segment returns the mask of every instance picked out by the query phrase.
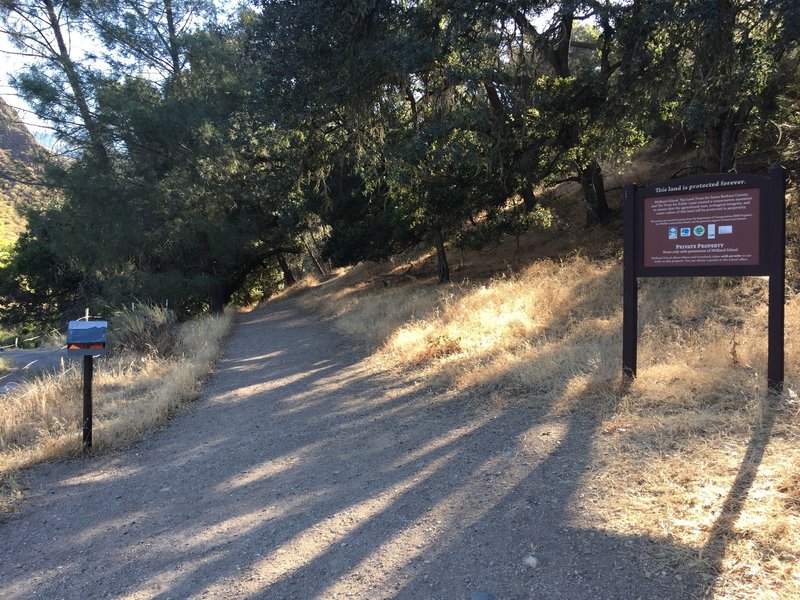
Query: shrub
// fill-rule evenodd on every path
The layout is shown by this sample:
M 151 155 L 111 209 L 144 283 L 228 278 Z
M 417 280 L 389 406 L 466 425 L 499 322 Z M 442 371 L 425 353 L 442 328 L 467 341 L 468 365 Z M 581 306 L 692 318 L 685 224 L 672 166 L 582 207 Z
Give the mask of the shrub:
M 169 356 L 175 351 L 178 339 L 177 326 L 177 317 L 172 310 L 157 305 L 147 304 L 140 304 L 115 312 L 109 320 L 109 346 L 114 353 L 127 353 L 160 356 Z

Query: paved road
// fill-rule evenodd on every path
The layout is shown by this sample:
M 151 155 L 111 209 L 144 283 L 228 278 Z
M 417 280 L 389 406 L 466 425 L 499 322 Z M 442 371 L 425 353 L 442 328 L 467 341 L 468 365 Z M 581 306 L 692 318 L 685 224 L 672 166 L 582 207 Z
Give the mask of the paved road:
M 600 600 L 702 597 L 704 591 L 691 576 L 678 578 L 655 567 L 648 558 L 668 549 L 668 542 L 613 534 L 586 524 L 579 483 L 586 474 L 598 425 L 585 416 L 550 417 L 546 407 L 490 409 L 447 390 L 425 390 L 399 375 L 379 371 L 346 340 L 284 300 L 241 316 L 228 348 L 202 399 L 170 424 L 124 452 L 46 465 L 30 472 L 28 498 L 0 526 L 0 596 L 5 600 L 72 598 L 165 599 L 191 598 L 467 600 L 471 598 Z
M 50 349 L 36 349 L 32 350 L 7 350 L 0 352 L 0 359 L 3 359 L 12 366 L 15 370 L 0 379 L 0 395 L 10 392 L 25 378 L 47 370 L 53 371 L 61 368 L 62 360 L 67 361 L 73 360 L 66 358 L 66 350 Z

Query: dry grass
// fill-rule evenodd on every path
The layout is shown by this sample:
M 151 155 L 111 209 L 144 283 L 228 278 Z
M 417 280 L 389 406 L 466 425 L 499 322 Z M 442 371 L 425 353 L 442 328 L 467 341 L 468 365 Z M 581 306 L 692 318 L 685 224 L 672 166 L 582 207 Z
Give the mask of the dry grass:
M 800 413 L 793 390 L 800 386 L 800 296 L 791 296 L 786 305 L 786 391 L 782 398 L 766 401 L 766 282 L 760 279 L 668 279 L 640 281 L 639 378 L 623 392 L 621 384 L 622 269 L 618 260 L 594 261 L 574 256 L 568 259 L 539 259 L 516 274 L 438 287 L 425 278 L 394 285 L 397 266 L 361 265 L 343 281 L 330 281 L 305 293 L 300 300 L 330 316 L 338 328 L 374 349 L 385 364 L 415 369 L 415 376 L 435 384 L 459 389 L 497 405 L 537 404 L 558 415 L 584 411 L 599 423 L 590 462 L 580 493 L 587 507 L 575 518 L 584 524 L 615 533 L 659 542 L 656 559 L 679 578 L 699 571 L 707 576 L 716 598 L 800 598 Z
M 168 357 L 158 353 L 136 354 L 125 353 L 95 361 L 93 397 L 93 452 L 120 447 L 130 443 L 164 422 L 187 402 L 197 398 L 203 380 L 211 370 L 231 326 L 232 312 L 219 317 L 206 317 L 183 324 L 178 331 L 174 349 Z M 45 375 L 16 388 L 13 396 L 0 397 L 0 510 L 9 508 L 20 492 L 16 477 L 19 470 L 41 462 L 79 455 L 82 449 L 80 426 L 82 415 L 82 373 L 80 368 L 72 368 L 53 375 Z

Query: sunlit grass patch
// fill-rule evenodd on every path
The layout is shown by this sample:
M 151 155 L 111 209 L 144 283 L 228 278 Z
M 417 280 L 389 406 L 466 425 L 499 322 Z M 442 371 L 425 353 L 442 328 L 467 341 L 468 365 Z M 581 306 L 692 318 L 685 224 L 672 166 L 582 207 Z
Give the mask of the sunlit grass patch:
M 714 598 L 795 598 L 800 596 L 800 573 L 797 556 L 800 549 L 800 512 L 796 507 L 800 436 L 795 425 L 796 417 L 782 409 L 777 415 L 775 426 L 769 438 L 754 441 L 750 434 L 759 427 L 759 409 L 751 406 L 749 411 L 687 410 L 682 414 L 637 416 L 621 415 L 603 424 L 603 434 L 596 439 L 594 464 L 581 489 L 591 509 L 580 515 L 604 529 L 624 536 L 640 536 L 669 543 L 676 552 L 658 558 L 665 569 L 685 577 L 696 571 L 715 578 Z M 753 453 L 764 452 L 760 464 L 751 463 Z
M 618 260 L 594 261 L 579 257 L 539 260 L 513 274 L 482 281 L 436 286 L 427 280 L 386 287 L 375 264 L 361 280 L 351 274 L 348 286 L 321 286 L 306 298 L 309 306 L 317 306 L 341 331 L 377 349 L 375 357 L 387 366 L 411 369 L 415 379 L 468 392 L 490 410 L 535 404 L 552 414 L 587 413 L 599 424 L 593 454 L 578 494 L 592 507 L 575 517 L 581 523 L 621 535 L 663 541 L 654 562 L 681 578 L 700 572 L 713 586 L 714 598 L 800 598 L 800 499 L 800 412 L 794 392 L 800 384 L 800 297 L 791 294 L 786 303 L 786 392 L 772 404 L 766 401 L 767 323 L 767 283 L 760 278 L 652 279 L 640 280 L 638 378 L 627 387 L 621 379 L 622 269 Z M 761 462 L 749 464 L 755 452 Z

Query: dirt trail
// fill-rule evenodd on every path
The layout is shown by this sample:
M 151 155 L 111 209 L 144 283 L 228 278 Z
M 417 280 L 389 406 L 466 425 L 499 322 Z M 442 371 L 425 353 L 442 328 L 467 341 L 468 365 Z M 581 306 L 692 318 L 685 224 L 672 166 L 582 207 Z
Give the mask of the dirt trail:
M 0 526 L 0 598 L 213 598 L 506 599 L 559 598 L 570 599 L 687 598 L 703 591 L 656 569 L 640 551 L 659 551 L 658 541 L 616 537 L 582 526 L 579 483 L 586 473 L 596 424 L 581 418 L 551 419 L 531 408 L 489 412 L 470 408 L 458 395 L 421 390 L 394 374 L 376 372 L 369 360 L 320 322 L 284 300 L 240 317 L 224 358 L 198 404 L 146 440 L 121 453 L 42 466 L 29 474 L 29 497 Z

